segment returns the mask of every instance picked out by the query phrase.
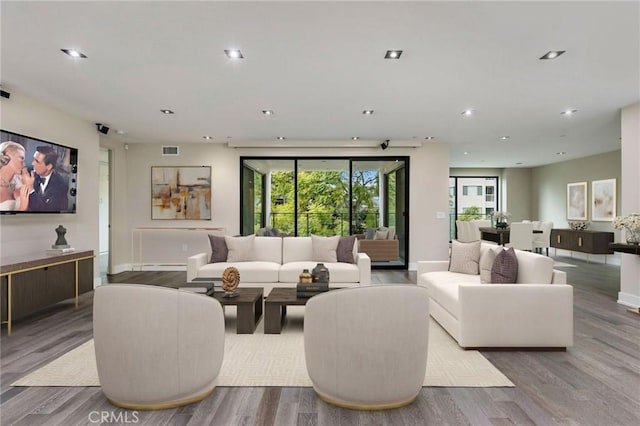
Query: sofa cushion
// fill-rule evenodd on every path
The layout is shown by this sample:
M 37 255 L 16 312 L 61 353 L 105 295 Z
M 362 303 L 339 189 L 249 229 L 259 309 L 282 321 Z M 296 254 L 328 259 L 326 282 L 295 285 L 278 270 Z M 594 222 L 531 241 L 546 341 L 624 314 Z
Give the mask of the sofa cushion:
M 240 276 L 240 288 L 243 282 L 262 283 L 269 283 L 278 282 L 279 272 L 281 265 L 279 263 L 258 261 L 251 261 L 249 262 L 227 262 L 209 263 L 201 267 L 198 272 L 198 277 L 211 278 L 220 278 L 226 268 L 232 266 L 237 268 Z
M 429 293 L 430 298 L 432 298 L 452 315 L 456 318 L 460 318 L 460 312 L 458 298 L 458 284 L 463 283 L 480 284 L 480 276 L 442 271 L 430 272 L 420 275 Z
M 210 259 L 210 263 L 221 262 L 226 262 L 228 255 L 228 251 L 224 236 L 218 236 L 210 234 L 209 237 L 212 253 Z
M 272 262 L 282 264 L 282 237 L 269 237 L 265 236 L 263 237 L 256 237 L 254 240 L 254 258 L 250 260 Z
M 312 246 L 313 256 L 312 260 L 320 262 L 337 262 L 337 255 L 336 251 L 341 236 L 324 237 L 312 235 Z
M 228 250 L 227 261 L 231 263 L 236 262 L 251 261 L 255 259 L 254 252 L 254 244 L 255 234 L 243 237 L 237 237 L 225 236 L 225 240 Z
M 341 262 L 337 263 L 325 263 L 325 266 L 328 268 L 330 276 L 330 285 L 333 283 L 355 283 L 359 282 L 360 276 L 358 265 Z M 299 275 L 303 269 L 309 269 L 311 272 L 318 262 L 312 261 L 287 262 L 281 266 L 279 274 L 279 282 L 286 283 L 298 283 Z
M 479 275 L 479 263 L 481 242 L 477 241 L 466 243 L 460 242 L 453 239 L 450 258 L 449 271 L 465 274 L 475 275 Z
M 285 237 L 282 241 L 283 246 L 282 253 L 282 263 L 284 264 L 292 262 L 308 261 L 309 262 L 313 261 L 313 254 L 311 237 Z
M 389 232 L 388 229 L 379 229 L 375 231 L 374 238 L 372 239 L 377 240 L 386 240 L 388 237 Z
M 367 228 L 366 230 L 365 239 L 371 240 L 374 239 L 377 228 Z
M 353 253 L 354 245 L 356 242 L 356 238 L 355 234 L 350 236 L 340 237 L 336 252 L 338 262 L 355 263 L 355 261 Z
M 518 261 L 513 246 L 507 250 L 502 250 L 496 255 L 491 273 L 491 283 L 501 284 L 504 283 L 516 283 L 518 272 Z

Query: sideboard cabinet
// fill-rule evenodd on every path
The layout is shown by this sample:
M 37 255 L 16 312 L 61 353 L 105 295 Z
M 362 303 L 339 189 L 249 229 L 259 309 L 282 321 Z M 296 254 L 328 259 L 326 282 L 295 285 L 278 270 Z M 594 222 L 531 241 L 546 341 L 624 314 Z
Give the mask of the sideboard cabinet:
M 550 241 L 551 247 L 559 249 L 582 252 L 590 254 L 613 254 L 613 249 L 608 245 L 614 241 L 614 232 L 584 230 L 562 229 L 552 229 Z
M 24 317 L 61 301 L 74 298 L 76 308 L 78 301 L 78 295 L 93 290 L 93 265 L 94 255 L 93 251 L 80 251 L 66 254 L 49 256 L 45 253 L 1 259 L 0 272 L 1 323 L 8 323 L 8 335 L 11 335 L 11 321 Z

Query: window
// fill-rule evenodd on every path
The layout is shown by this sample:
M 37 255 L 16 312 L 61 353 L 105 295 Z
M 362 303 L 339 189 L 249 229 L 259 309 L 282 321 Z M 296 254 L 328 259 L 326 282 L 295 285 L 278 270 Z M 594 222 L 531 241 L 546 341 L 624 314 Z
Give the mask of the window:
M 486 201 L 489 202 L 493 202 L 495 198 L 494 197 L 494 192 L 495 188 L 492 186 L 487 186 L 485 189 L 486 197 Z
M 481 186 L 470 186 L 466 185 L 468 186 L 463 186 L 463 195 L 466 196 L 481 196 L 483 192 L 483 187 Z

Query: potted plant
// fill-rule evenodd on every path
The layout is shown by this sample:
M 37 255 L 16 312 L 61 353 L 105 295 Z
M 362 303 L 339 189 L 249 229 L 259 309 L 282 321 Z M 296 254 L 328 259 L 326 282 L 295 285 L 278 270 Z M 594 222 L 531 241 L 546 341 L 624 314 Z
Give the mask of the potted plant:
M 508 226 L 508 222 L 511 217 L 511 213 L 504 211 L 497 211 L 493 213 L 493 218 L 495 223 L 495 227 L 498 228 L 503 229 L 507 227 Z
M 618 216 L 614 219 L 613 223 L 614 229 L 625 229 L 625 239 L 628 244 L 640 244 L 640 213 L 632 213 L 627 215 L 622 216 Z

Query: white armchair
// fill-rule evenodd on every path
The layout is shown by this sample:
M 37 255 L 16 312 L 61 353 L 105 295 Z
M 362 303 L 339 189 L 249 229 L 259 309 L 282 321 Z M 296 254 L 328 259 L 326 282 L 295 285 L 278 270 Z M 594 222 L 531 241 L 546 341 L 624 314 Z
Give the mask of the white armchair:
M 114 405 L 125 408 L 145 410 L 171 408 L 196 402 L 210 395 L 215 387 L 215 381 L 221 369 L 224 351 L 224 318 L 221 304 L 211 297 L 164 287 L 132 284 L 108 284 L 96 288 L 94 296 L 94 309 L 93 320 L 96 362 L 101 387 L 108 400 Z
M 429 325 L 429 303 L 427 290 L 419 285 L 396 285 L 369 286 L 331 291 L 311 298 L 306 305 L 304 319 L 304 341 L 307 370 L 315 391 L 326 402 L 346 408 L 368 410 L 397 408 L 412 403 L 422 388 L 426 372 Z

